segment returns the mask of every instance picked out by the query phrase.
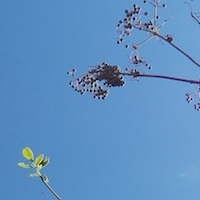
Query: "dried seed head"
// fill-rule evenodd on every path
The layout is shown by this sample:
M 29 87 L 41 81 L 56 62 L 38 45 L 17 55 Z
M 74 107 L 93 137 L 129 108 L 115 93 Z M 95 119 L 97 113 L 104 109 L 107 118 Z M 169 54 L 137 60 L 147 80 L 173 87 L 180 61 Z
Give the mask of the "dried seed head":
M 75 90 L 81 94 L 86 94 L 84 93 L 89 92 L 93 94 L 94 98 L 103 99 L 107 98 L 108 93 L 108 89 L 104 89 L 103 86 L 104 84 L 104 87 L 116 87 L 123 86 L 125 83 L 121 74 L 121 70 L 118 66 L 114 65 L 111 65 L 105 62 L 103 62 L 95 68 L 91 70 L 86 74 L 83 76 L 79 78 L 77 78 L 72 81 L 70 81 L 70 84 Z

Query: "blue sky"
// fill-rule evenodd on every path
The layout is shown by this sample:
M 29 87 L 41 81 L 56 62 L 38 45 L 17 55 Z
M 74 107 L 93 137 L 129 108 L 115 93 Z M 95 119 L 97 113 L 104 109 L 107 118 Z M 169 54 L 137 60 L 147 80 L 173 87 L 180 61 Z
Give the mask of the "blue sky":
M 131 50 L 123 48 L 126 43 L 116 45 L 117 34 L 116 29 L 117 22 L 124 17 L 124 10 L 132 7 L 133 3 L 138 3 L 143 7 L 143 1 L 120 0 L 100 1 L 85 0 L 81 1 L 56 1 L 52 0 L 28 1 L 21 0 L 11 1 L 1 0 L 0 5 L 0 90 L 1 94 L 0 103 L 0 156 L 1 160 L 0 165 L 1 199 L 55 199 L 39 179 L 27 177 L 31 170 L 23 169 L 17 166 L 18 162 L 25 161 L 20 151 L 26 146 L 31 147 L 36 155 L 43 153 L 51 158 L 50 164 L 42 171 L 50 178 L 50 184 L 63 199 L 77 200 L 81 199 L 94 200 L 119 200 L 123 199 L 154 200 L 160 199 L 165 200 L 196 200 L 200 198 L 200 137 L 199 112 L 195 111 L 192 104 L 187 104 L 184 93 L 197 91 L 197 86 L 174 82 L 141 78 L 138 82 L 130 78 L 126 78 L 126 85 L 122 88 L 112 88 L 106 100 L 96 100 L 89 94 L 82 96 L 74 91 L 69 84 L 70 78 L 66 73 L 75 67 L 78 75 L 82 75 L 88 71 L 88 66 L 93 66 L 105 61 L 123 68 L 127 67 L 129 63 L 128 56 Z M 174 42 L 199 61 L 199 27 L 189 15 L 189 7 L 182 1 L 173 2 L 166 0 L 167 8 L 161 11 L 163 19 L 173 17 L 160 32 L 164 34 L 173 34 Z M 153 40 L 140 49 L 140 53 L 153 67 L 150 73 L 171 75 L 199 80 L 199 69 L 182 55 L 163 42 Z M 136 32 L 126 41 L 133 42 L 146 37 L 146 33 Z M 193 1 L 194 10 L 199 11 L 199 2 Z

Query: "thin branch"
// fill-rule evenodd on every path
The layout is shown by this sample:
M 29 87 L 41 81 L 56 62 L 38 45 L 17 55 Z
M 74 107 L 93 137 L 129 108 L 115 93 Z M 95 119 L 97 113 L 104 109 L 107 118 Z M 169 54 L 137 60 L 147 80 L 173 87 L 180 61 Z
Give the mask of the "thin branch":
M 185 56 L 192 62 L 197 66 L 200 67 L 200 64 L 196 61 L 188 54 L 177 46 L 171 42 L 168 41 L 167 38 L 166 38 L 158 33 L 155 33 L 155 35 L 162 39 L 172 46 L 181 53 Z
M 200 80 L 196 80 L 181 78 L 169 76 L 162 75 L 148 74 L 142 74 L 136 71 L 133 71 L 129 72 L 123 72 L 121 73 L 122 75 L 133 76 L 134 78 L 139 77 L 155 78 L 163 79 L 172 80 L 176 81 L 189 83 L 192 84 L 200 84 Z
M 48 183 L 46 179 L 47 179 L 45 175 L 44 175 L 40 176 L 40 177 L 42 181 L 51 192 L 58 200 L 62 200 L 61 199 L 59 196 Z
M 138 27 L 134 27 L 140 30 L 146 31 L 160 38 L 172 46 L 181 53 L 185 56 L 192 62 L 197 66 L 200 67 L 200 64 L 196 61 L 188 54 L 177 46 L 170 41 L 167 41 L 169 40 L 165 37 L 161 35 L 157 32 L 154 31 L 154 30 Z
M 200 24 L 200 19 L 199 21 L 198 17 L 196 17 L 194 11 L 193 13 L 191 5 L 187 2 L 185 2 L 190 8 L 190 14 L 193 19 L 199 24 Z

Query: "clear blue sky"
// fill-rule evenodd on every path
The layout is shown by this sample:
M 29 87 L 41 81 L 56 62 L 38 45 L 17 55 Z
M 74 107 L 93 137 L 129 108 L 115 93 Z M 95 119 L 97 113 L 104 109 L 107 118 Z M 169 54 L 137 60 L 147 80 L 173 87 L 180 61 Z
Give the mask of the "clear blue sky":
M 129 63 L 128 56 L 130 49 L 124 49 L 125 43 L 120 46 L 116 44 L 117 33 L 116 29 L 117 21 L 124 17 L 124 10 L 137 2 L 143 6 L 143 1 L 119 0 L 103 0 L 99 1 L 89 0 L 76 1 L 62 0 L 58 1 L 52 0 L 29 1 L 21 0 L 9 1 L 1 0 L 0 5 L 0 121 L 0 171 L 1 199 L 17 200 L 55 199 L 38 178 L 29 178 L 28 174 L 31 170 L 22 169 L 16 165 L 20 161 L 25 161 L 20 153 L 25 146 L 31 147 L 36 155 L 42 153 L 51 157 L 51 163 L 42 171 L 49 176 L 51 185 L 64 200 L 166 200 L 200 200 L 200 113 L 194 110 L 192 104 L 188 104 L 185 100 L 185 93 L 196 90 L 196 86 L 167 81 L 147 79 L 142 78 L 138 82 L 127 78 L 125 87 L 112 89 L 106 101 L 96 100 L 89 94 L 82 96 L 74 91 L 68 84 L 71 79 L 66 72 L 76 67 L 79 76 L 88 71 L 88 67 L 106 61 L 112 64 L 117 64 L 124 69 Z M 182 1 L 173 1 L 166 0 L 167 6 L 162 15 L 164 19 L 173 17 L 162 30 L 162 34 L 173 34 L 174 42 L 199 61 L 199 36 L 200 28 L 189 16 L 189 7 Z M 154 40 L 141 49 L 141 53 L 153 66 L 151 73 L 174 75 L 199 80 L 199 69 L 179 53 L 165 43 Z M 127 41 L 138 41 L 141 34 L 135 33 Z M 200 11 L 200 6 L 193 0 L 194 11 Z M 146 37 L 146 32 L 142 36 Z

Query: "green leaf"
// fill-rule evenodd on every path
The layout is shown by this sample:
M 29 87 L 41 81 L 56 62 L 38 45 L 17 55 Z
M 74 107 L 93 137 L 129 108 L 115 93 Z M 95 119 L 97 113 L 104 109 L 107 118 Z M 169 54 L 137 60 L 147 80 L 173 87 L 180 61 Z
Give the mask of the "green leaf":
M 23 156 L 27 159 L 31 161 L 35 160 L 34 159 L 34 155 L 32 151 L 29 147 L 25 147 L 22 152 Z
M 41 170 L 43 166 L 41 164 L 37 165 L 37 168 L 36 169 L 39 174 L 40 169 Z
M 35 160 L 34 162 L 36 166 L 40 165 L 42 163 L 44 156 L 44 154 L 40 154 Z
M 44 167 L 48 165 L 50 161 L 50 157 L 46 157 L 42 162 L 41 165 Z
M 28 164 L 22 163 L 24 162 L 19 162 L 18 165 L 23 168 L 31 168 L 32 166 Z

